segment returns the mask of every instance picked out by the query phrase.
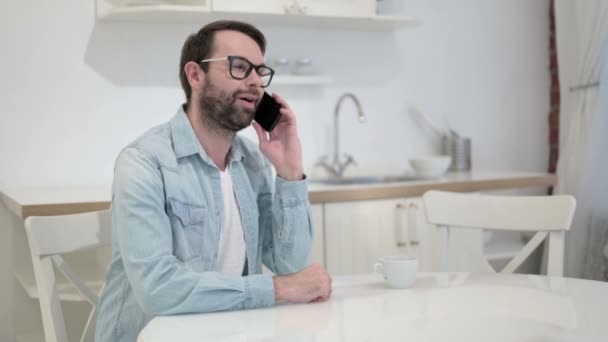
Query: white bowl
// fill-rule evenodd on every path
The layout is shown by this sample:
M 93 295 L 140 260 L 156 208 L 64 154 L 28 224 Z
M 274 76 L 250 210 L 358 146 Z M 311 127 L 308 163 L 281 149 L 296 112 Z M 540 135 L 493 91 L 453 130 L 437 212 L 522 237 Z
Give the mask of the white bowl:
M 413 158 L 408 161 L 415 172 L 417 176 L 428 178 L 435 178 L 440 177 L 446 173 L 450 165 L 451 161 L 451 156 L 427 156 L 429 157 Z

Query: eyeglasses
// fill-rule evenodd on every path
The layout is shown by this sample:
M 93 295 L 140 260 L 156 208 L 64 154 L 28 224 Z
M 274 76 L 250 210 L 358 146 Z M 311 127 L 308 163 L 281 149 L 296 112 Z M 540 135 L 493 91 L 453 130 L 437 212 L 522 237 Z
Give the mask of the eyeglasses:
M 246 78 L 250 75 L 251 71 L 255 69 L 257 74 L 259 75 L 262 81 L 262 87 L 266 88 L 270 83 L 274 74 L 274 69 L 262 64 L 256 65 L 252 63 L 244 57 L 236 56 L 225 56 L 227 57 L 214 58 L 201 60 L 199 64 L 208 62 L 229 60 L 229 69 L 231 77 L 238 80 L 242 80 Z

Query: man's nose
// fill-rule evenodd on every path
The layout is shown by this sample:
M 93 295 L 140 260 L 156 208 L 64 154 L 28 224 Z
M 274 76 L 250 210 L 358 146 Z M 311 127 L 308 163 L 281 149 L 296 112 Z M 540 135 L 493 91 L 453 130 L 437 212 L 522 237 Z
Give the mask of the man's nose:
M 247 85 L 250 86 L 262 87 L 263 85 L 263 81 L 261 77 L 256 69 L 252 69 L 251 73 L 248 76 L 246 80 L 247 80 Z

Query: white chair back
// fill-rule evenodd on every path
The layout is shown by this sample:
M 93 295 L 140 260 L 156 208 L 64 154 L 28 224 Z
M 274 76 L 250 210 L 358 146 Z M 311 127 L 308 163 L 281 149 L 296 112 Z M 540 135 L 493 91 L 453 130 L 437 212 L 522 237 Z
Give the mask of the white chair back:
M 443 269 L 448 271 L 449 263 L 447 251 L 450 247 L 450 228 L 465 228 L 510 231 L 537 231 L 523 248 L 500 272 L 505 273 L 513 273 L 548 236 L 547 275 L 558 276 L 563 276 L 564 232 L 570 229 L 576 205 L 574 197 L 568 195 L 550 196 L 500 196 L 473 194 L 455 193 L 439 191 L 428 191 L 423 196 L 423 200 L 428 222 L 440 228 L 445 228 L 444 242 L 442 247 L 443 253 Z M 487 270 L 494 270 L 484 258 L 483 262 Z
M 53 265 L 73 284 L 84 299 L 88 301 L 93 307 L 80 341 L 94 341 L 94 328 L 97 312 L 98 294 L 86 285 L 67 264 L 61 256 L 63 254 L 111 245 L 111 225 L 110 210 L 101 211 L 78 214 L 51 216 L 31 216 L 26 219 L 25 226 L 29 243 L 40 304 L 44 331 L 45 341 L 50 342 L 68 342 L 64 317 L 62 312 Z

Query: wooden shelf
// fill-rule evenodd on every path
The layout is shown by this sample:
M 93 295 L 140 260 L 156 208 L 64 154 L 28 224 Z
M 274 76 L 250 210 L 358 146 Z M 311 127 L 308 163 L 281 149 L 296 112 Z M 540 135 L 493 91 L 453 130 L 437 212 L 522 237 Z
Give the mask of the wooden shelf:
M 421 22 L 413 17 L 403 16 L 380 16 L 360 17 L 305 15 L 273 14 L 211 11 L 205 6 L 179 5 L 154 5 L 122 6 L 111 6 L 103 0 L 97 0 L 97 19 L 104 21 L 152 22 L 159 23 L 195 23 L 201 25 L 219 19 L 230 19 L 247 21 L 257 25 L 272 25 L 295 26 L 314 28 L 327 28 L 357 30 L 378 31 L 394 30 L 403 27 L 419 26 Z

